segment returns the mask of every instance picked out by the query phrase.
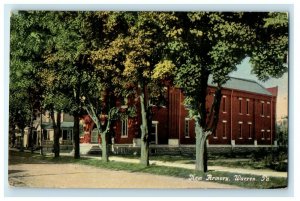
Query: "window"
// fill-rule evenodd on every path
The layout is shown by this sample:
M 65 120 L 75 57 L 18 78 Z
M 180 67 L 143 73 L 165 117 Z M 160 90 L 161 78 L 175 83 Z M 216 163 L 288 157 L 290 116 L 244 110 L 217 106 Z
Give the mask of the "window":
M 62 135 L 62 139 L 65 140 L 72 140 L 73 139 L 72 130 L 63 130 L 61 131 Z
M 223 113 L 226 113 L 226 96 L 223 96 L 222 99 L 222 109 Z
M 264 101 L 261 101 L 261 116 L 264 116 Z
M 246 114 L 249 115 L 250 109 L 250 101 L 248 98 L 246 101 Z
M 73 140 L 73 130 L 68 130 L 68 140 Z
M 270 138 L 270 130 L 267 130 L 267 136 L 266 136 L 269 141 Z
M 185 127 L 183 128 L 185 128 L 184 132 L 184 136 L 187 138 L 191 137 L 189 135 L 189 125 L 190 119 L 189 118 L 185 118 Z
M 270 116 L 270 111 L 271 107 L 270 106 L 270 102 L 267 102 L 267 109 L 266 114 L 269 119 Z
M 127 118 L 121 121 L 121 138 L 125 138 L 128 137 L 128 118 Z
M 67 130 L 61 130 L 62 135 L 62 139 L 65 140 L 67 140 Z
M 248 122 L 248 138 L 251 139 L 252 139 L 252 122 Z
M 222 136 L 223 138 L 227 138 L 227 121 L 223 120 L 225 121 L 222 121 Z
M 239 122 L 238 127 L 238 135 L 239 139 L 242 139 L 243 137 L 243 132 L 242 128 L 243 122 Z
M 261 139 L 264 140 L 265 138 L 265 130 L 261 130 Z
M 242 114 L 242 98 L 239 98 L 239 113 Z
M 43 132 L 43 140 L 50 140 L 50 136 L 48 134 L 47 130 L 44 129 Z

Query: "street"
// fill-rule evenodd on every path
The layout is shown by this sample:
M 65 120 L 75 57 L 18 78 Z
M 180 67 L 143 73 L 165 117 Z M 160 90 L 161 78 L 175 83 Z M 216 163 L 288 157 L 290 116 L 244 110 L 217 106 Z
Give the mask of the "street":
M 186 174 L 186 178 L 178 178 L 167 176 L 154 175 L 145 173 L 118 171 L 97 168 L 84 165 L 72 164 L 56 164 L 43 162 L 35 160 L 31 161 L 29 159 L 25 160 L 17 156 L 10 156 L 9 174 L 8 176 L 10 185 L 16 187 L 30 187 L 53 188 L 236 188 L 238 187 L 223 184 L 201 181 L 189 181 L 190 176 Z

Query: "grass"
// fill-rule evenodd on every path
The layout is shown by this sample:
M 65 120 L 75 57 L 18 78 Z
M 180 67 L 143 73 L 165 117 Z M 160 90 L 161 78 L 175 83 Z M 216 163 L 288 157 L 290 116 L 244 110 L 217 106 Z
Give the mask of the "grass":
M 263 161 L 254 161 L 250 159 L 243 160 L 235 159 L 233 160 L 212 160 L 208 161 L 208 165 L 213 166 L 222 166 L 238 168 L 251 169 L 261 169 L 265 168 L 265 165 Z
M 49 156 L 42 156 L 35 154 L 26 153 L 14 152 L 15 156 L 18 156 L 27 160 L 21 160 L 24 162 L 29 162 L 29 156 L 36 162 L 59 163 L 66 164 L 70 163 L 75 164 L 87 165 L 90 166 L 118 171 L 138 172 L 159 175 L 171 176 L 176 177 L 188 179 L 192 178 L 196 178 L 206 182 L 210 177 L 215 182 L 237 186 L 245 188 L 258 188 L 262 189 L 269 188 L 283 188 L 287 186 L 287 178 L 272 177 L 268 178 L 268 181 L 262 181 L 263 177 L 259 176 L 247 174 L 239 174 L 217 171 L 210 171 L 206 173 L 203 173 L 192 170 L 182 168 L 161 166 L 153 165 L 146 167 L 140 164 L 129 163 L 113 161 L 105 163 L 98 159 L 88 158 L 75 159 L 72 157 L 66 156 L 62 156 L 58 158 L 54 158 Z M 251 178 L 255 181 L 235 181 L 235 175 L 239 175 L 244 178 Z M 228 178 L 229 181 L 221 180 Z M 212 175 L 214 178 L 208 176 Z
M 263 159 L 259 160 L 255 160 L 252 158 L 231 158 L 217 157 L 213 157 L 208 159 L 208 165 L 211 166 L 219 166 L 230 167 L 248 169 L 273 169 L 279 171 L 286 171 L 286 169 L 280 170 L 275 168 L 271 168 L 269 164 Z M 166 162 L 173 162 L 185 164 L 195 164 L 195 157 L 193 156 L 175 156 L 163 155 L 161 156 L 150 156 L 150 160 L 154 160 Z M 130 156 L 129 158 L 135 158 L 131 156 Z M 127 157 L 128 156 L 123 156 L 126 157 L 127 159 Z
M 180 155 L 176 156 L 178 155 L 173 156 L 175 155 L 159 155 L 157 156 L 149 156 L 150 160 L 154 160 L 166 162 L 173 162 L 186 163 L 193 162 L 194 164 L 195 157 L 186 155 L 187 156 Z
M 264 161 L 255 161 L 251 159 L 230 158 L 215 157 L 213 158 L 209 158 L 208 161 L 208 165 L 211 166 L 221 166 L 228 167 L 252 169 L 261 169 L 266 168 Z M 155 160 L 165 162 L 173 162 L 187 164 L 195 164 L 195 157 L 193 156 L 177 156 L 161 155 L 159 156 L 150 156 L 150 160 Z M 122 157 L 129 158 L 137 158 L 139 157 L 131 156 L 124 156 Z

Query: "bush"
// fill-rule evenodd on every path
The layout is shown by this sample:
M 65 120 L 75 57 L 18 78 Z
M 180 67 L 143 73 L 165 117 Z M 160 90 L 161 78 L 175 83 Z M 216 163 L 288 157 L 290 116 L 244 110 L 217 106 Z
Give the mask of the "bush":
M 264 166 L 265 167 L 278 171 L 286 171 L 288 170 L 287 157 L 287 147 L 280 147 L 276 149 L 269 149 L 263 148 L 257 151 L 252 154 L 252 160 L 256 162 L 257 161 L 262 161 Z

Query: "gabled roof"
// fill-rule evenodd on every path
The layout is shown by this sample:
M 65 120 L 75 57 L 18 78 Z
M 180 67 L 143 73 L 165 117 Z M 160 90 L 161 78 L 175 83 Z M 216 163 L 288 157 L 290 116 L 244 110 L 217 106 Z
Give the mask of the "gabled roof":
M 268 88 L 267 89 L 273 96 L 277 96 L 278 94 L 278 86 L 274 87 Z
M 232 89 L 237 90 L 250 92 L 254 93 L 267 95 L 272 96 L 272 92 L 271 94 L 265 87 L 253 80 L 246 79 L 242 78 L 238 78 L 232 77 L 223 85 L 223 88 Z M 212 79 L 210 76 L 208 81 L 209 85 L 214 87 L 217 85 L 212 83 Z

